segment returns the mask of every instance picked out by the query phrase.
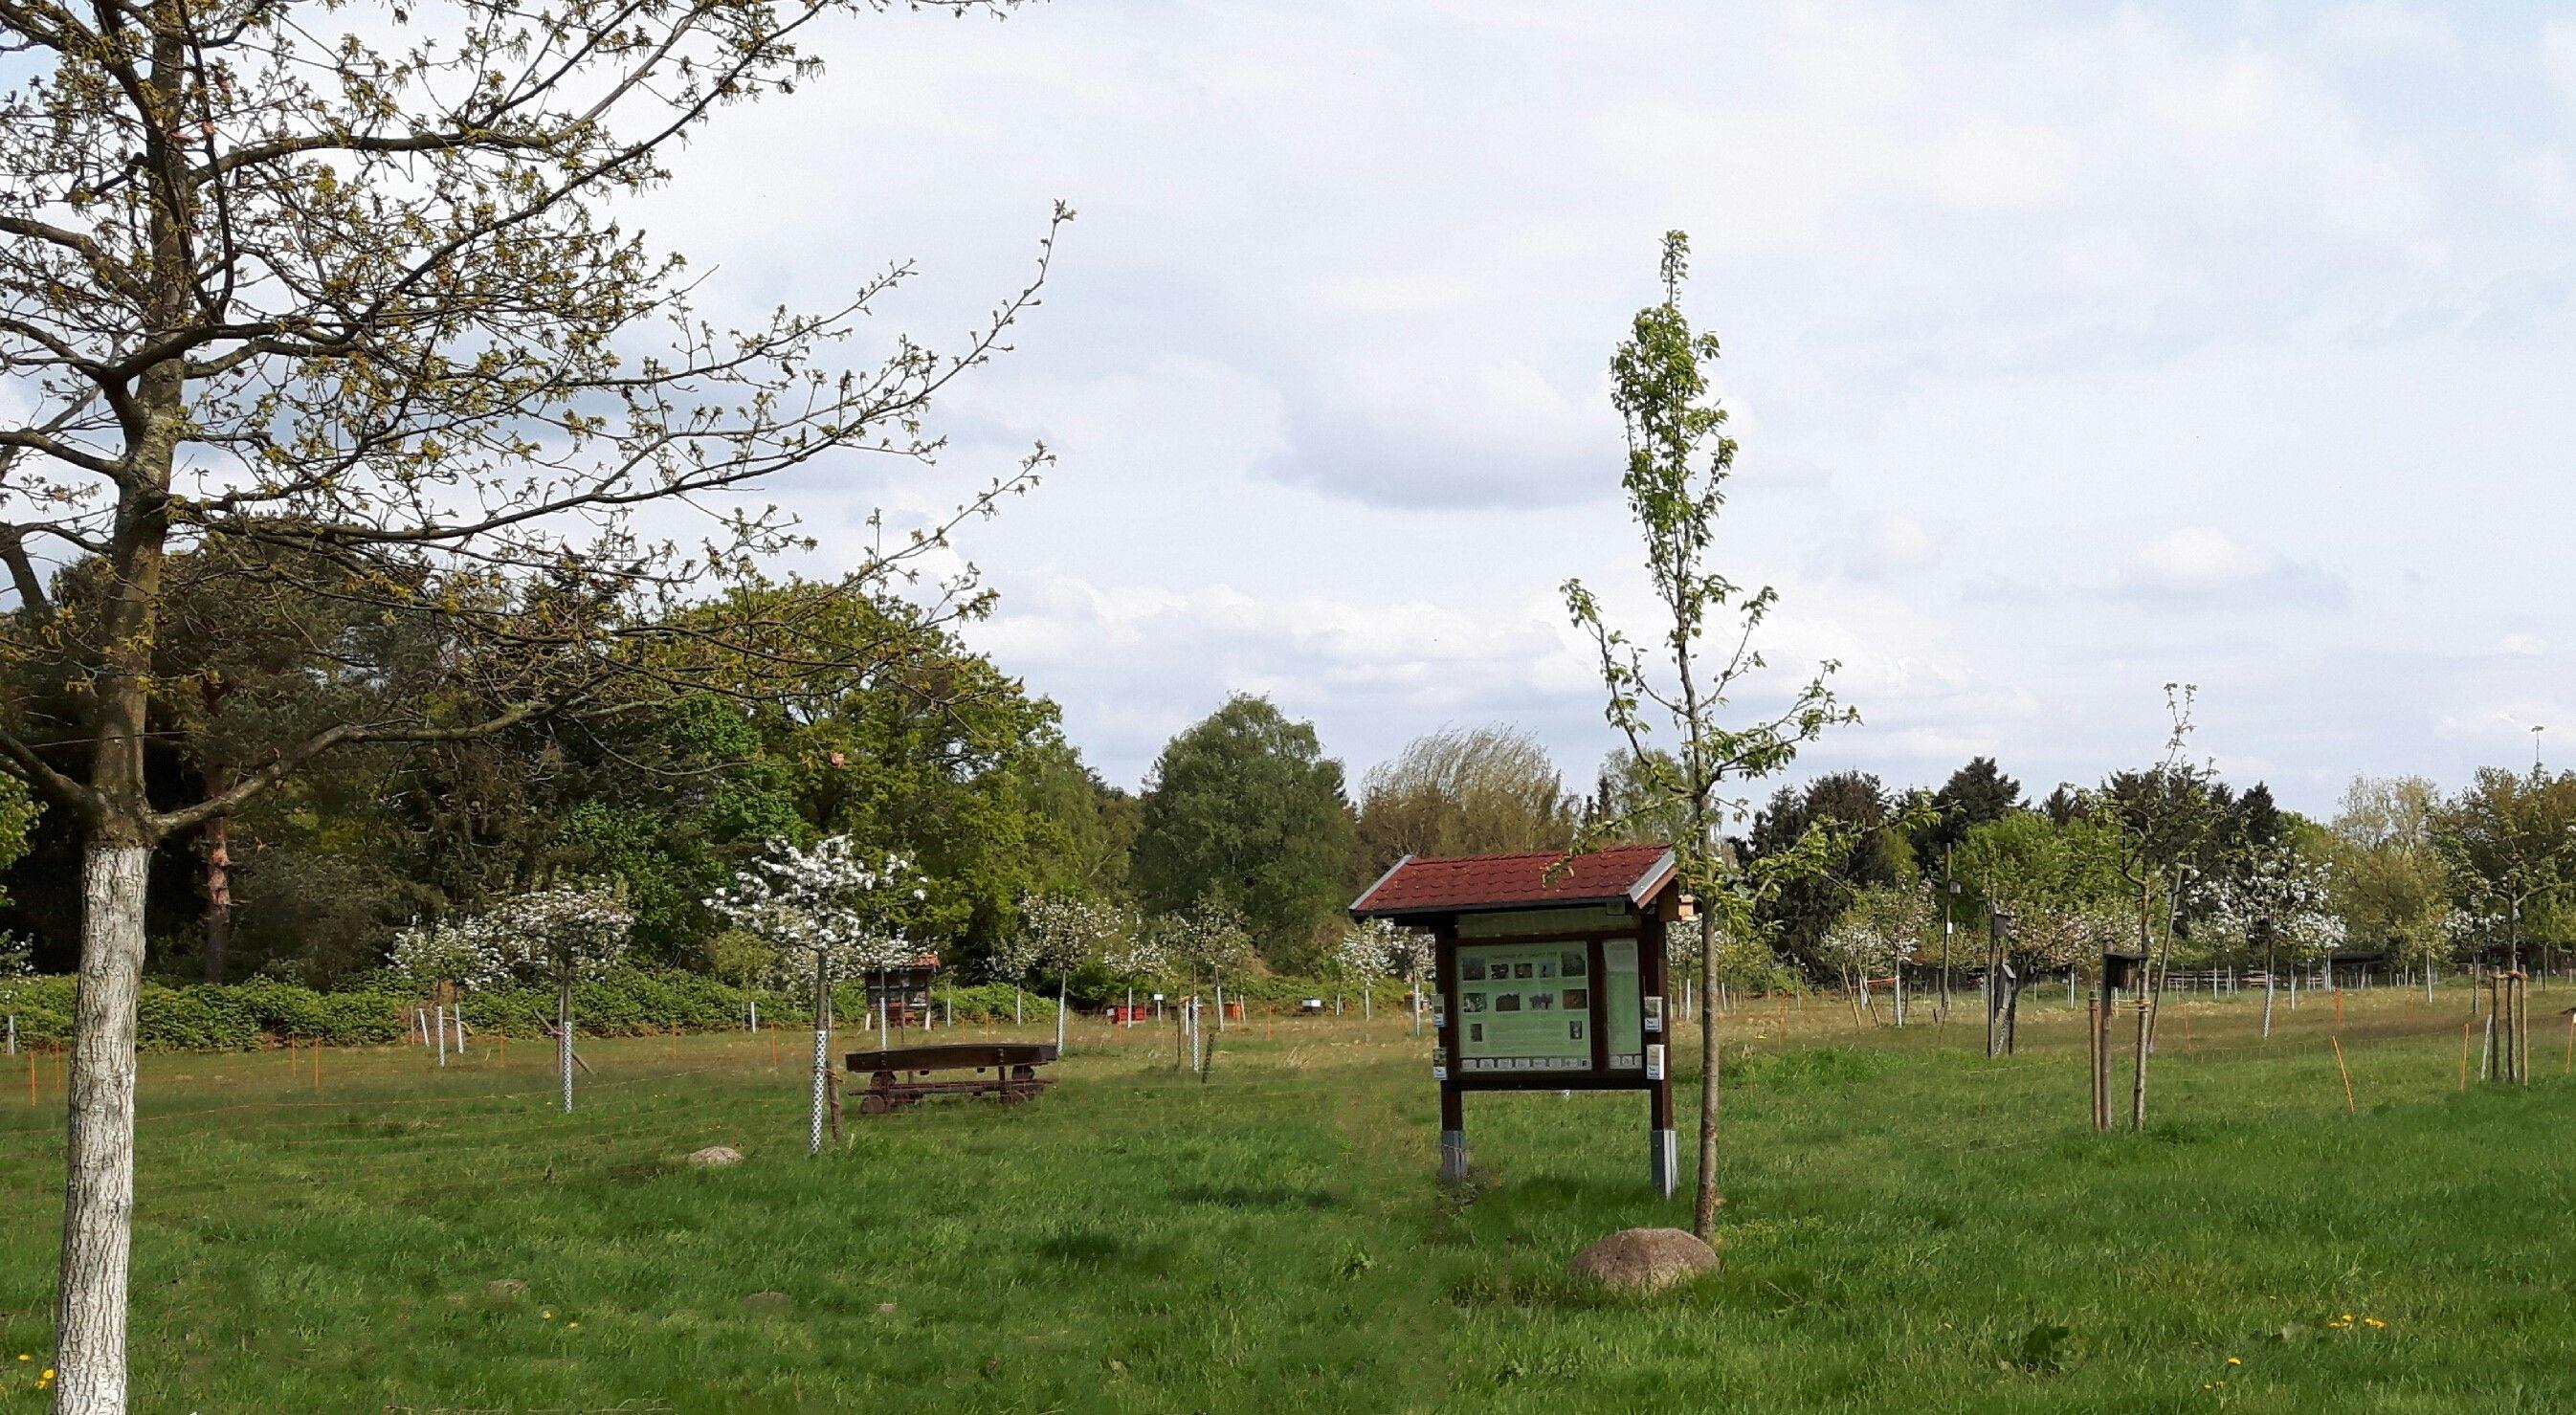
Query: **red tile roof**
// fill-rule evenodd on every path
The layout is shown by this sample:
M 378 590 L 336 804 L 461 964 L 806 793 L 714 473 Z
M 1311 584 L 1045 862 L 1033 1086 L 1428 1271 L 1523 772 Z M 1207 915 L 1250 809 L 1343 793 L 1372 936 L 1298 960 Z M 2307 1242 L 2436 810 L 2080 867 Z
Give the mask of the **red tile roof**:
M 1391 916 L 1579 905 L 1642 900 L 1672 878 L 1671 848 L 1661 843 L 1606 848 L 1569 857 L 1558 851 L 1443 858 L 1404 858 L 1349 907 L 1354 917 Z

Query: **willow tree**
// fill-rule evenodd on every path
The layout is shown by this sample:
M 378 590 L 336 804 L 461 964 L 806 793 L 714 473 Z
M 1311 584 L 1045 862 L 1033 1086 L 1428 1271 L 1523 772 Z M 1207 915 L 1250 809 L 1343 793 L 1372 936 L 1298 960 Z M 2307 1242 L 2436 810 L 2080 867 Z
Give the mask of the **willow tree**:
M 1784 881 L 1818 871 L 1840 838 L 1830 822 L 1817 822 L 1794 846 L 1753 860 L 1726 846 L 1720 827 L 1750 812 L 1742 784 L 1774 774 L 1831 725 L 1855 719 L 1825 686 L 1831 663 L 1774 709 L 1729 717 L 1733 697 L 1766 663 L 1751 641 L 1777 599 L 1772 588 L 1745 589 L 1710 565 L 1736 448 L 1707 375 L 1720 350 L 1715 335 L 1694 332 L 1678 303 L 1687 268 L 1687 237 L 1676 230 L 1665 235 L 1660 269 L 1664 299 L 1639 312 L 1612 361 L 1613 397 L 1625 425 L 1628 464 L 1621 480 L 1643 544 L 1656 617 L 1649 650 L 1610 624 L 1596 595 L 1577 579 L 1563 587 L 1574 622 L 1593 639 L 1608 694 L 1607 718 L 1629 747 L 1629 815 L 1648 815 L 1684 826 L 1674 845 L 1682 889 L 1699 901 L 1701 995 L 1715 995 L 1721 934 L 1750 935 L 1756 910 Z M 1721 1198 L 1717 1178 L 1720 1065 L 1719 1019 L 1713 1009 L 1703 1013 L 1701 1103 L 1693 1232 L 1711 1239 Z M 1587 835 L 1615 837 L 1630 827 L 1625 818 L 1594 820 Z M 1672 734 L 1673 748 L 1659 751 L 1649 740 L 1658 725 Z
M 997 350 L 1044 280 L 1049 225 L 1034 277 L 945 354 L 906 340 L 848 348 L 871 307 L 913 272 L 900 262 L 863 277 L 834 305 L 725 325 L 696 309 L 697 277 L 615 216 L 618 203 L 668 180 L 667 155 L 728 107 L 784 94 L 816 71 L 802 37 L 833 12 L 887 9 L 887 0 L 454 0 L 423 6 L 303 0 L 0 0 L 14 83 L 0 98 L 0 341 L 18 414 L 0 423 L 0 553 L 21 598 L 6 647 L 38 660 L 94 643 L 71 740 L 0 731 L 0 756 L 85 831 L 84 905 L 59 1310 L 58 1409 L 121 1410 L 131 1203 L 134 1006 L 143 953 L 146 862 L 155 843 L 223 817 L 325 753 L 361 743 L 457 742 L 562 714 L 625 711 L 692 688 L 756 694 L 765 675 L 865 674 L 874 664 L 801 632 L 818 603 L 919 573 L 953 526 L 1029 484 L 1043 451 L 909 531 L 879 525 L 846 584 L 727 602 L 721 591 L 802 538 L 793 520 L 759 503 L 766 478 L 934 456 L 922 415 L 935 393 Z M 220 788 L 181 804 L 147 796 L 143 761 L 174 556 L 236 598 L 330 595 L 359 623 L 426 622 L 409 639 L 451 670 L 438 692 L 369 704 L 235 764 Z M 76 634 L 47 601 L 47 564 L 95 559 L 108 585 Z M 955 614 L 980 602 L 971 585 L 934 581 L 917 592 Z M 362 680 L 379 671 L 356 642 L 334 670 Z M 915 7 L 998 11 L 1012 0 L 917 0 Z

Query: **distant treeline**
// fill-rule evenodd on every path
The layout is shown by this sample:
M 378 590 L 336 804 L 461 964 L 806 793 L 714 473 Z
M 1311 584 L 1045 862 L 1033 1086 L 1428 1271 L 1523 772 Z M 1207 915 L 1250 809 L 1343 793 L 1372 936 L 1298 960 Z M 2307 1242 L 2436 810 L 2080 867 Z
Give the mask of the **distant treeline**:
M 537 716 L 512 730 L 462 741 L 358 747 L 322 757 L 231 815 L 160 843 L 152 860 L 150 968 L 158 978 L 259 979 L 329 990 L 369 975 L 399 927 L 571 876 L 615 879 L 637 918 L 632 961 L 654 975 L 714 973 L 721 928 L 704 901 L 768 840 L 840 834 L 911 858 L 929 883 L 901 925 L 943 955 L 949 978 L 977 981 L 1034 896 L 1090 898 L 1169 916 L 1213 900 L 1241 916 L 1267 972 L 1326 977 L 1348 899 L 1401 856 L 1563 848 L 1582 840 L 1671 839 L 1636 762 L 1614 753 L 1580 790 L 1531 736 L 1506 726 L 1437 731 L 1352 784 L 1314 731 L 1260 697 L 1236 696 L 1168 742 L 1140 793 L 1105 784 L 1063 735 L 1058 708 L 898 599 L 843 595 L 821 630 L 878 651 L 883 670 L 804 695 L 695 693 L 640 700 L 629 713 Z M 1936 787 L 1898 789 L 1849 771 L 1776 792 L 1730 844 L 1743 861 L 1788 848 L 1821 821 L 1848 842 L 1825 873 L 1793 882 L 1762 904 L 1728 971 L 1758 986 L 1778 962 L 1819 981 L 1933 957 L 2006 906 L 2025 957 L 2051 967 L 2121 938 L 2171 940 L 2180 958 L 2259 960 L 2329 946 L 2434 962 L 2523 945 L 2548 953 L 2576 940 L 2576 776 L 2489 770 L 2452 795 L 2421 779 L 2359 779 L 2332 822 L 2283 811 L 2260 782 L 2238 789 L 2205 771 L 2115 771 L 2089 789 L 2063 783 L 2036 803 L 1991 759 L 1976 758 Z M 156 798 L 195 800 L 255 766 L 306 719 L 350 715 L 369 692 L 450 691 L 471 716 L 472 678 L 440 668 L 439 645 L 379 642 L 420 630 L 410 621 L 333 625 L 333 607 L 235 620 L 211 597 L 165 626 L 147 775 Z M 81 856 L 75 823 L 0 775 L 0 966 L 67 973 L 77 960 Z M 61 767 L 77 770 L 81 680 L 73 658 L 9 677 L 0 710 L 22 740 L 69 743 Z M 418 680 L 330 672 L 331 642 L 362 634 L 370 663 L 425 665 Z M 78 566 L 55 577 L 55 613 L 69 616 L 96 587 Z M 2144 828 L 2165 831 L 2143 885 L 2122 858 Z

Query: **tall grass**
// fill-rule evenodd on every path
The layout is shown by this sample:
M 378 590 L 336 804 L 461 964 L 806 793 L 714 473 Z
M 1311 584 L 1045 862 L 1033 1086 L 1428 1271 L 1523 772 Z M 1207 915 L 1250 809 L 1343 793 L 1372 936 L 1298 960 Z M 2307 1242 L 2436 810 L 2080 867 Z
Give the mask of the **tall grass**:
M 710 1036 L 585 1042 L 596 1067 L 571 1118 L 551 1113 L 544 1049 L 481 1050 L 442 1072 L 418 1048 L 322 1052 L 318 1092 L 310 1052 L 145 1059 L 133 1340 L 139 1410 L 1850 1410 L 2552 1410 L 2576 1408 L 2572 1122 L 2576 1099 L 2551 1030 L 2529 1092 L 2457 1086 L 2462 994 L 2428 1007 L 2402 993 L 2349 995 L 2342 1035 L 2360 1111 L 2347 1115 L 2326 1006 L 2305 1006 L 2263 1043 L 2253 1003 L 2186 1002 L 2168 1014 L 2146 1133 L 2089 1133 L 2080 1030 L 2060 1007 L 2025 1014 L 2021 1056 L 1986 1061 L 1975 1023 L 1866 1030 L 1836 1005 L 1749 1003 L 1730 1020 L 1723 1271 L 1654 1300 L 1599 1295 L 1563 1276 L 1565 1258 L 1603 1232 L 1682 1216 L 1648 1194 L 1642 1096 L 1471 1096 L 1476 1197 L 1463 1205 L 1436 1190 L 1436 1099 L 1425 1052 L 1399 1018 L 1259 1021 L 1227 1031 L 1210 1080 L 1176 1071 L 1171 1032 L 1081 1021 L 1058 1088 L 1027 1107 L 951 1104 L 849 1123 L 850 1144 L 815 1161 L 803 1155 L 802 1039 Z M 0 1242 L 0 1411 L 41 1405 L 61 1156 L 58 1085 L 45 1058 L 30 1107 L 23 1070 L 1 1073 Z M 707 1143 L 744 1149 L 740 1167 L 698 1171 L 681 1157 Z

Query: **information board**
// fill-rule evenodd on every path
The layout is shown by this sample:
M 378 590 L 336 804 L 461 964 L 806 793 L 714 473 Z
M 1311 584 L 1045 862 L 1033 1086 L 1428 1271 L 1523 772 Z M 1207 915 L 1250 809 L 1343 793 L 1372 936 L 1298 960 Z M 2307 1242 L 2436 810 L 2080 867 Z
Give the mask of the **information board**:
M 1457 952 L 1460 1054 L 1466 1072 L 1546 1070 L 1589 1071 L 1592 1067 L 1595 1011 L 1588 948 L 1580 942 L 1460 945 Z

